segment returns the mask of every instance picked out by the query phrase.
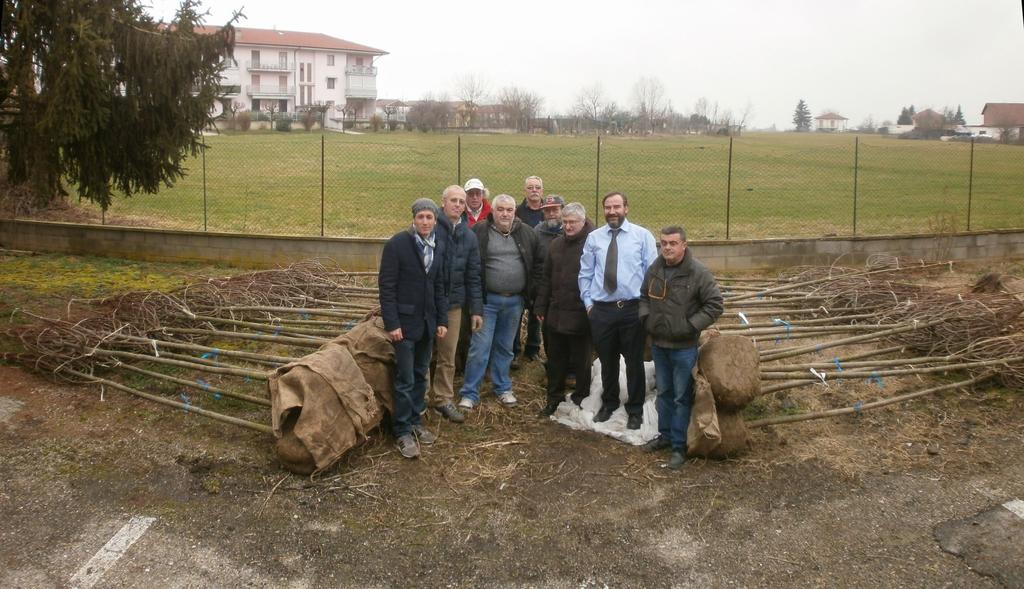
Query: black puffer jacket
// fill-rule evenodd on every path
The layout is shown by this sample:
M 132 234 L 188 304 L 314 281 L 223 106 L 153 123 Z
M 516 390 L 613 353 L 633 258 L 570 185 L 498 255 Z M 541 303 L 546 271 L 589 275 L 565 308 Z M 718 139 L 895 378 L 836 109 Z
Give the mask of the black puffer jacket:
M 588 235 L 595 227 L 588 218 L 581 231 L 572 237 L 564 235 L 555 238 L 549 246 L 534 311 L 539 316 L 543 316 L 547 326 L 558 333 L 577 335 L 589 334 L 589 320 L 579 292 L 578 279 L 582 251 Z
M 468 307 L 471 315 L 483 315 L 480 266 L 480 256 L 477 237 L 464 221 L 453 227 L 448 219 L 442 215 L 438 217 L 438 233 L 445 236 L 448 244 L 446 266 L 447 270 L 446 281 L 446 290 L 449 302 L 449 309 L 460 307 Z
M 687 248 L 683 259 L 669 280 L 665 279 L 665 259 L 660 255 L 646 272 L 641 291 L 639 314 L 654 344 L 660 347 L 677 349 L 698 346 L 701 331 L 712 325 L 721 315 L 724 309 L 723 298 L 711 272 L 692 255 L 691 249 Z
M 536 235 L 530 226 L 524 224 L 520 219 L 514 217 L 510 233 L 515 242 L 525 269 L 526 285 L 524 296 L 526 307 L 532 306 L 540 276 L 542 261 L 539 252 L 539 246 Z M 480 274 L 483 299 L 486 303 L 487 289 L 487 282 L 485 258 L 493 223 L 493 212 L 485 222 L 479 222 L 473 226 L 472 230 L 475 234 L 478 241 L 480 257 Z

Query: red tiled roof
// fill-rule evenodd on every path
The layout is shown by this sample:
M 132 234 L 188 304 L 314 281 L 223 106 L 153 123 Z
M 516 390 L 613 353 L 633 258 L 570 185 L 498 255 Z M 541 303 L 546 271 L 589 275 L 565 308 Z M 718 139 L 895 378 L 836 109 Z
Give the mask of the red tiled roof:
M 1024 126 L 1024 103 L 986 103 L 982 111 L 985 125 L 992 126 L 1006 125 L 1013 126 Z
M 817 120 L 850 120 L 847 118 L 842 116 L 837 113 L 833 112 L 828 112 L 818 116 L 814 118 Z
M 314 33 L 240 27 L 236 27 L 236 45 L 256 45 L 324 49 L 352 52 L 360 52 L 378 55 L 387 55 L 386 51 L 348 41 L 338 38 L 319 33 Z M 197 32 L 204 33 L 217 31 L 218 27 L 206 26 L 196 28 Z

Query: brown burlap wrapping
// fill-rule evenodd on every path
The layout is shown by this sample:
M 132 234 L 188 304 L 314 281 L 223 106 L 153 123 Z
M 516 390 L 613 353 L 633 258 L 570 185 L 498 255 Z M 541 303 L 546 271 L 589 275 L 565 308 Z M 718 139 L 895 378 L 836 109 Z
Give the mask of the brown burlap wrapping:
M 276 437 L 282 440 L 278 445 L 278 451 L 284 465 L 295 472 L 310 470 L 302 460 L 302 453 L 288 434 L 292 432 L 311 457 L 317 469 L 327 468 L 355 446 L 365 441 L 369 432 L 380 424 L 384 410 L 392 407 L 390 372 L 394 362 L 393 348 L 388 339 L 380 317 L 358 324 L 349 332 L 324 345 L 315 352 L 279 368 L 270 373 L 268 383 L 272 405 L 272 426 Z
M 708 381 L 695 366 L 692 372 L 694 380 L 694 398 L 689 425 L 687 431 L 687 454 L 697 456 L 710 456 L 720 442 L 721 437 L 715 405 L 715 401 Z
M 718 335 L 710 337 L 700 350 L 699 367 L 702 374 L 707 378 L 714 396 L 716 405 L 720 410 L 731 411 L 740 411 L 760 393 L 759 354 L 755 344 L 747 337 L 736 335 Z
M 738 412 L 732 412 L 718 411 L 718 422 L 721 435 L 721 441 L 708 457 L 715 458 L 725 458 L 739 454 L 748 449 L 748 442 L 747 429 L 742 414 Z

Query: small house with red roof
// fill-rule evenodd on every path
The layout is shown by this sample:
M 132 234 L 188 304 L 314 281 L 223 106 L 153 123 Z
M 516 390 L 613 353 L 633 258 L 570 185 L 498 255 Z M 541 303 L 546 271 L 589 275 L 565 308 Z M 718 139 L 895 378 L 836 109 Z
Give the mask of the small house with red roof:
M 847 130 L 847 123 L 848 119 L 835 112 L 830 111 L 815 117 L 816 127 L 816 131 L 823 132 L 842 132 Z

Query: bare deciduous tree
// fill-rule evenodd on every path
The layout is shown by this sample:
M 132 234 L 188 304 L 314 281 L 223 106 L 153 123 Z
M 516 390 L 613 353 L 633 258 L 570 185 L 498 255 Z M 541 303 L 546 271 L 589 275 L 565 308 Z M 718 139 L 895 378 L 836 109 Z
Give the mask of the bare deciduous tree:
M 596 83 L 582 89 L 577 96 L 573 108 L 573 112 L 576 116 L 594 123 L 599 123 L 602 119 L 602 115 L 606 113 L 607 103 L 605 99 L 603 89 L 600 83 Z
M 653 132 L 656 127 L 665 117 L 669 107 L 668 101 L 665 95 L 665 88 L 658 78 L 651 77 L 642 77 L 634 84 L 633 93 L 635 112 L 639 120 L 641 132 Z
M 463 104 L 466 114 L 468 126 L 473 127 L 477 126 L 477 110 L 484 100 L 488 92 L 489 84 L 485 77 L 481 74 L 475 73 L 461 75 L 456 81 L 455 88 L 456 96 Z
M 509 121 L 515 125 L 516 129 L 522 132 L 529 132 L 531 120 L 538 116 L 543 100 L 538 94 L 518 87 L 510 86 L 501 89 L 498 95 L 498 101 L 502 106 Z

